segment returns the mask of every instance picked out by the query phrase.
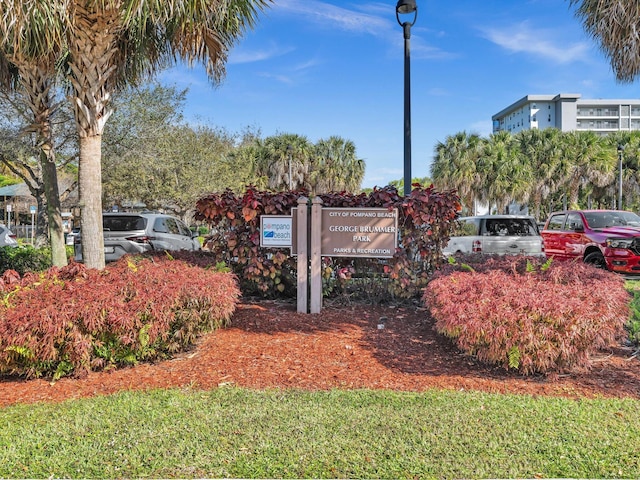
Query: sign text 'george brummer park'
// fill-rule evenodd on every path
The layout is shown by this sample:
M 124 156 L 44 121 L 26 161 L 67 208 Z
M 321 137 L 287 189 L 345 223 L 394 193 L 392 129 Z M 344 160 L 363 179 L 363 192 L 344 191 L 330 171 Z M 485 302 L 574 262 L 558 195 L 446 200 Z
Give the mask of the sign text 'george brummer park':
M 325 256 L 346 257 L 389 258 L 396 253 L 398 235 L 397 226 L 398 220 L 397 209 L 390 210 L 382 208 L 322 208 L 322 218 L 321 255 Z

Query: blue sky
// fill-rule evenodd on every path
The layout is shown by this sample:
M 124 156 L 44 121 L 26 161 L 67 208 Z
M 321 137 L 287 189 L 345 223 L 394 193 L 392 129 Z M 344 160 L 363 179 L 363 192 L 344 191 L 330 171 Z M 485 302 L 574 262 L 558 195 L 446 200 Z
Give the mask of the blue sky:
M 364 1 L 277 0 L 261 15 L 255 29 L 246 34 L 230 54 L 226 76 L 221 86 L 213 87 L 200 68 L 177 67 L 163 74 L 161 80 L 190 90 L 184 116 L 189 120 L 241 133 L 247 126 L 260 130 L 263 137 L 284 133 L 304 134 L 312 143 L 335 134 L 355 142 L 358 156 L 367 162 L 363 187 L 383 186 L 403 176 L 404 39 L 395 15 L 396 0 Z M 464 0 L 442 1 L 418 0 L 418 18 L 411 31 L 412 177 L 429 175 L 435 145 L 462 130 L 488 136 L 491 132 L 491 116 L 527 94 L 579 93 L 584 98 L 639 98 L 639 84 L 619 84 L 598 46 L 584 32 L 568 0 Z

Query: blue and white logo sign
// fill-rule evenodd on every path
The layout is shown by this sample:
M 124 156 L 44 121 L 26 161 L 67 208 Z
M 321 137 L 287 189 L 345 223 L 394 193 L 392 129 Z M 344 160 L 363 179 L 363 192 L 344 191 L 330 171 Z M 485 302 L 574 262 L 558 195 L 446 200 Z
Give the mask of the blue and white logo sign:
M 291 247 L 292 243 L 292 216 L 262 215 L 260 218 L 261 223 L 260 234 L 260 247 Z

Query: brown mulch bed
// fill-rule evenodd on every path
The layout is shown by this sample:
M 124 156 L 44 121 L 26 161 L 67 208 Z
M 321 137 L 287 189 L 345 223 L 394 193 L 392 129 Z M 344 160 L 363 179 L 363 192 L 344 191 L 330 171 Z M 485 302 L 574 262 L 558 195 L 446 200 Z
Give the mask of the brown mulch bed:
M 604 397 L 628 397 L 640 399 L 640 361 L 631 348 L 620 346 L 598 353 L 589 372 L 552 377 L 526 376 L 481 364 L 457 351 L 450 341 L 434 331 L 433 322 L 424 309 L 409 307 L 353 306 L 327 307 L 318 315 L 297 314 L 295 305 L 268 301 L 253 302 L 247 301 L 239 305 L 229 327 L 204 336 L 195 349 L 171 360 L 106 372 L 95 372 L 81 379 L 66 378 L 53 382 L 46 380 L 0 380 L 0 406 L 22 403 L 47 402 L 115 393 L 119 391 L 175 387 L 211 389 L 230 384 L 250 388 L 351 389 L 363 388 L 420 391 L 433 388 L 581 398 Z M 381 317 L 387 317 L 384 329 L 378 329 Z

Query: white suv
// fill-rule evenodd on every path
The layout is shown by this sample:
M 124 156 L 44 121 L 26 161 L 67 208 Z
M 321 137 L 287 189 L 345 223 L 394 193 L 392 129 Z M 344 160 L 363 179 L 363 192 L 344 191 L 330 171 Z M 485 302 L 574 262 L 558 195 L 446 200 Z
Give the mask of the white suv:
M 16 236 L 8 227 L 3 224 L 0 224 L 0 247 L 9 246 L 13 247 L 18 246 L 18 242 L 16 240 Z
M 539 232 L 537 223 L 533 217 L 517 215 L 486 215 L 484 216 L 463 217 L 459 218 L 459 225 L 443 251 L 444 255 L 451 255 L 457 253 L 512 254 L 520 254 L 538 256 L 545 256 L 543 240 Z
M 154 250 L 188 250 L 193 251 L 202 249 L 196 232 L 192 232 L 180 219 L 165 214 L 149 213 L 103 213 L 105 261 L 114 261 L 126 254 L 134 254 Z M 76 261 L 82 261 L 81 232 L 74 237 L 74 256 Z

